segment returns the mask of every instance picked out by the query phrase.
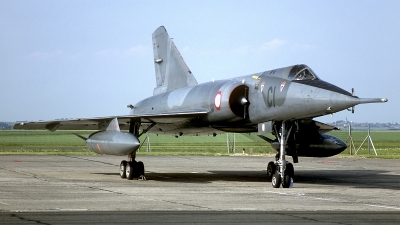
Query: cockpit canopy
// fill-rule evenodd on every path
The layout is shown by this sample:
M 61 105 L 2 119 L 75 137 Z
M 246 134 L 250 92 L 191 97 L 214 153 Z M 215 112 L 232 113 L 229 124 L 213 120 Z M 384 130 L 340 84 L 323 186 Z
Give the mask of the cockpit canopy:
M 319 79 L 317 75 L 307 66 L 303 64 L 299 65 L 295 65 L 290 71 L 288 78 L 294 80 L 317 80 Z

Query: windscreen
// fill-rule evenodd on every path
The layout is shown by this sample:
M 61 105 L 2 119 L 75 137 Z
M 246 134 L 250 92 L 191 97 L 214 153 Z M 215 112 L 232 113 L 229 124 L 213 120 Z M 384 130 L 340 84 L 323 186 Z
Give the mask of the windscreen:
M 308 67 L 305 65 L 294 65 L 289 74 L 288 78 L 294 80 L 317 80 L 319 79 L 315 73 Z

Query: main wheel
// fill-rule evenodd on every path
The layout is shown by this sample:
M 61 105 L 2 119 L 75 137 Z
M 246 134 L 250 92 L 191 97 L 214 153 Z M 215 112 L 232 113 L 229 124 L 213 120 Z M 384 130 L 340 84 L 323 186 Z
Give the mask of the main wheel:
M 121 160 L 120 169 L 120 177 L 122 178 L 126 178 L 126 171 L 127 165 L 127 161 L 123 160 L 122 162 Z
M 275 163 L 271 161 L 271 162 L 268 163 L 267 170 L 267 179 L 271 179 L 274 174 L 275 174 L 276 168 Z
M 275 173 L 272 177 L 272 187 L 275 188 L 279 188 L 281 183 L 281 178 L 279 173 Z
M 137 177 L 139 177 L 145 174 L 145 172 L 144 163 L 140 161 L 136 163 L 136 171 L 138 175 Z
M 135 166 L 135 162 L 128 162 L 126 168 L 126 177 L 128 180 L 132 180 L 134 176 Z

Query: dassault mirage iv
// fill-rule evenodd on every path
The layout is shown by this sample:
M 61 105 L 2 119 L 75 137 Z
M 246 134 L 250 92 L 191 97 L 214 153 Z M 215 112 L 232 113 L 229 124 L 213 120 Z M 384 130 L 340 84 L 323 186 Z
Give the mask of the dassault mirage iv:
M 274 161 L 268 163 L 267 175 L 275 189 L 281 186 L 287 189 L 294 174 L 293 164 L 288 162 L 284 156 L 292 156 L 294 164 L 298 162 L 298 157 L 329 157 L 340 153 L 347 147 L 343 140 L 325 133 L 337 128 L 313 120 L 313 118 L 353 108 L 359 104 L 382 102 L 388 102 L 386 98 L 361 98 L 321 79 L 312 69 L 305 65 L 295 65 L 239 77 L 199 84 L 184 61 L 174 43 L 169 36 L 165 28 L 161 26 L 152 33 L 156 81 L 156 85 L 152 96 L 132 105 L 127 105 L 130 109 L 129 115 L 80 119 L 32 122 L 15 124 L 13 129 L 47 129 L 51 131 L 62 130 L 98 130 L 88 137 L 78 136 L 86 141 L 88 149 L 100 154 L 127 155 L 128 159 L 120 163 L 120 178 L 134 179 L 144 175 L 144 164 L 135 160 L 137 151 L 140 146 L 139 137 L 147 132 L 180 136 L 215 135 L 226 132 L 245 133 L 256 133 L 273 147 L 278 153 Z M 275 140 L 265 137 L 268 132 L 275 136 Z

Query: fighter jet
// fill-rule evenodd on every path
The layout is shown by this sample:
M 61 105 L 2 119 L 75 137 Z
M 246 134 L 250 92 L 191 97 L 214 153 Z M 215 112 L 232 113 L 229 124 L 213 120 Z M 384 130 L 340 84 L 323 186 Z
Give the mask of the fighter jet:
M 338 138 L 325 133 L 338 128 L 312 120 L 316 117 L 335 113 L 347 109 L 351 110 L 355 105 L 369 103 L 387 102 L 387 98 L 361 98 L 321 79 L 311 68 L 303 64 L 291 66 L 224 80 L 217 80 L 199 84 L 186 64 L 174 43 L 162 25 L 152 34 L 156 84 L 153 95 L 133 105 L 129 105 L 130 114 L 119 116 L 31 122 L 15 124 L 13 129 L 46 129 L 51 131 L 62 130 L 98 130 L 88 137 L 78 136 L 86 141 L 87 148 L 96 153 L 114 155 L 127 155 L 127 159 L 120 162 L 120 177 L 128 179 L 137 178 L 145 174 L 144 163 L 136 161 L 136 153 L 140 146 L 139 137 L 147 132 L 178 136 L 216 135 L 227 132 L 244 133 L 255 133 L 271 145 L 277 152 L 275 159 L 267 164 L 267 176 L 272 182 L 273 188 L 288 188 L 294 175 L 294 165 L 286 160 L 286 155 L 293 157 L 293 163 L 298 163 L 298 157 L 329 157 L 340 153 L 347 148 L 346 144 Z M 263 136 L 270 132 L 276 139 Z

